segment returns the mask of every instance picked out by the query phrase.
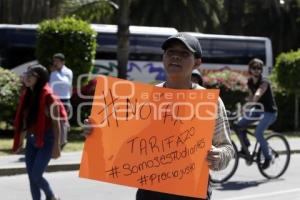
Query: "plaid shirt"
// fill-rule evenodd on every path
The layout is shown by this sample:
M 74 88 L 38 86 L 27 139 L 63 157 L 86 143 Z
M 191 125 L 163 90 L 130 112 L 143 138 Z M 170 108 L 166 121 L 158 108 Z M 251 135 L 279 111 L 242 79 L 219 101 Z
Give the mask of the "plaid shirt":
M 215 124 L 215 128 L 213 137 L 212 141 L 212 145 L 216 148 L 221 152 L 221 159 L 218 166 L 213 166 L 213 170 L 218 171 L 226 168 L 229 162 L 233 157 L 235 153 L 233 147 L 231 143 L 231 140 L 229 136 L 231 132 L 224 104 L 220 97 L 219 99 L 218 97 L 218 107 L 217 116 Z M 205 88 L 196 84 L 197 85 L 192 88 L 197 89 L 205 89 Z
M 233 158 L 235 152 L 234 152 L 229 135 L 230 135 L 230 129 L 228 119 L 226 113 L 225 107 L 220 97 L 218 100 L 218 112 L 216 121 L 215 126 L 214 134 L 212 144 L 215 147 L 221 150 L 221 161 L 219 164 L 219 166 L 215 166 L 214 170 L 221 170 L 227 167 L 228 164 L 231 158 Z

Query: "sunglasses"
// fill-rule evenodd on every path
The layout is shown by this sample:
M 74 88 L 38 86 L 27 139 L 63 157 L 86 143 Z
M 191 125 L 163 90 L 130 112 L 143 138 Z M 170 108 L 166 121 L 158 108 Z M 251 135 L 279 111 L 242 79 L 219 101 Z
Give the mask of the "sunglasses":
M 260 67 L 252 67 L 249 69 L 254 70 L 262 70 L 262 68 Z

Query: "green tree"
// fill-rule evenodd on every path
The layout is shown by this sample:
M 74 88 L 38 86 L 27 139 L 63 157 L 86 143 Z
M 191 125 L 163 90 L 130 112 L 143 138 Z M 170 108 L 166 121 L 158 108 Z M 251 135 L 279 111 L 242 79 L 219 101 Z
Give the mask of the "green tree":
M 115 17 L 113 16 L 117 15 L 118 31 L 117 36 L 118 34 L 118 47 L 117 51 L 118 69 L 118 77 L 121 78 L 126 79 L 127 75 L 127 66 L 129 51 L 129 16 L 131 0 L 126 0 L 116 1 L 119 5 L 112 1 L 104 0 L 96 0 L 94 1 L 82 0 L 81 4 L 77 4 L 77 8 L 69 14 L 74 15 L 90 22 L 100 22 L 102 23 L 114 21 Z
M 108 24 L 115 23 L 116 21 L 116 10 L 118 9 L 118 5 L 115 3 L 111 1 L 107 0 L 66 0 L 66 1 L 63 8 L 64 11 L 66 16 L 75 16 L 80 19 L 87 21 L 91 23 L 99 23 Z
M 52 63 L 52 58 L 53 54 L 59 52 L 63 53 L 66 57 L 66 65 L 72 69 L 74 76 L 75 81 L 79 75 L 89 73 L 91 70 L 93 65 L 92 61 L 93 61 L 95 57 L 96 47 L 96 32 L 91 28 L 89 24 L 84 21 L 73 18 L 63 18 L 65 19 L 50 20 L 44 21 L 39 25 L 38 32 L 36 52 L 37 58 L 40 63 L 47 67 L 49 67 Z M 76 81 L 72 82 L 76 85 Z
M 236 34 L 238 35 L 243 33 L 244 16 L 245 8 L 245 0 L 224 0 L 224 10 L 222 24 L 223 33 L 228 34 Z
M 295 129 L 299 129 L 299 118 L 298 120 L 299 112 L 299 106 L 300 86 L 300 81 L 299 77 L 300 71 L 300 48 L 298 51 L 294 51 L 287 53 L 282 53 L 277 57 L 274 72 L 274 77 L 279 87 L 295 95 L 295 122 L 294 120 Z
M 223 12 L 222 29 L 225 34 L 235 34 L 255 36 L 262 36 L 271 38 L 273 46 L 274 54 L 277 55 L 283 51 L 287 51 L 291 49 L 295 50 L 299 47 L 300 41 L 300 32 L 299 28 L 300 22 L 300 0 L 267 0 L 263 1 L 259 0 L 225 0 Z
M 220 32 L 220 21 L 222 16 L 223 0 L 162 0 L 158 3 L 156 3 L 151 0 L 136 0 L 132 2 L 130 17 L 132 24 L 138 25 L 157 26 L 170 27 L 174 27 L 181 31 L 189 31 L 214 32 Z
M 4 69 L 0 66 L 0 107 L 1 113 L 0 118 L 0 122 L 6 122 L 6 128 L 8 128 L 8 125 L 12 126 L 15 113 L 18 102 L 19 95 L 21 87 L 21 82 L 19 77 L 11 71 L 9 70 Z
M 62 4 L 63 6 L 64 0 L 0 0 L 0 23 L 10 23 L 14 24 L 31 23 L 37 23 L 45 19 L 54 18 L 60 15 L 61 9 Z

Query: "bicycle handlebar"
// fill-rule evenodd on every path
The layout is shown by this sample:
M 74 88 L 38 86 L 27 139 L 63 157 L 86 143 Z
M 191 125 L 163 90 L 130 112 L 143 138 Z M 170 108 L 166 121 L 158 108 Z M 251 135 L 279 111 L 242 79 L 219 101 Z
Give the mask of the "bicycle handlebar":
M 233 119 L 231 118 L 236 119 L 238 115 L 238 113 L 237 112 L 233 112 L 229 110 L 226 110 L 226 114 L 229 119 Z

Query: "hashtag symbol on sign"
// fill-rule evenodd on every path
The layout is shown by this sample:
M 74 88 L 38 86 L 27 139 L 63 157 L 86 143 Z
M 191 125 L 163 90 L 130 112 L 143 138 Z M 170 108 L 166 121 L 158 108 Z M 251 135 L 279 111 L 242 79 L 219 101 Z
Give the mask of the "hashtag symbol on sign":
M 109 173 L 110 177 L 111 175 L 113 179 L 116 178 L 118 178 L 118 174 L 120 173 L 118 170 L 119 168 L 115 166 L 114 166 L 109 170 L 105 172 Z
M 144 175 L 142 175 L 138 180 L 139 183 L 143 186 L 143 185 L 147 185 L 147 182 L 148 176 Z

